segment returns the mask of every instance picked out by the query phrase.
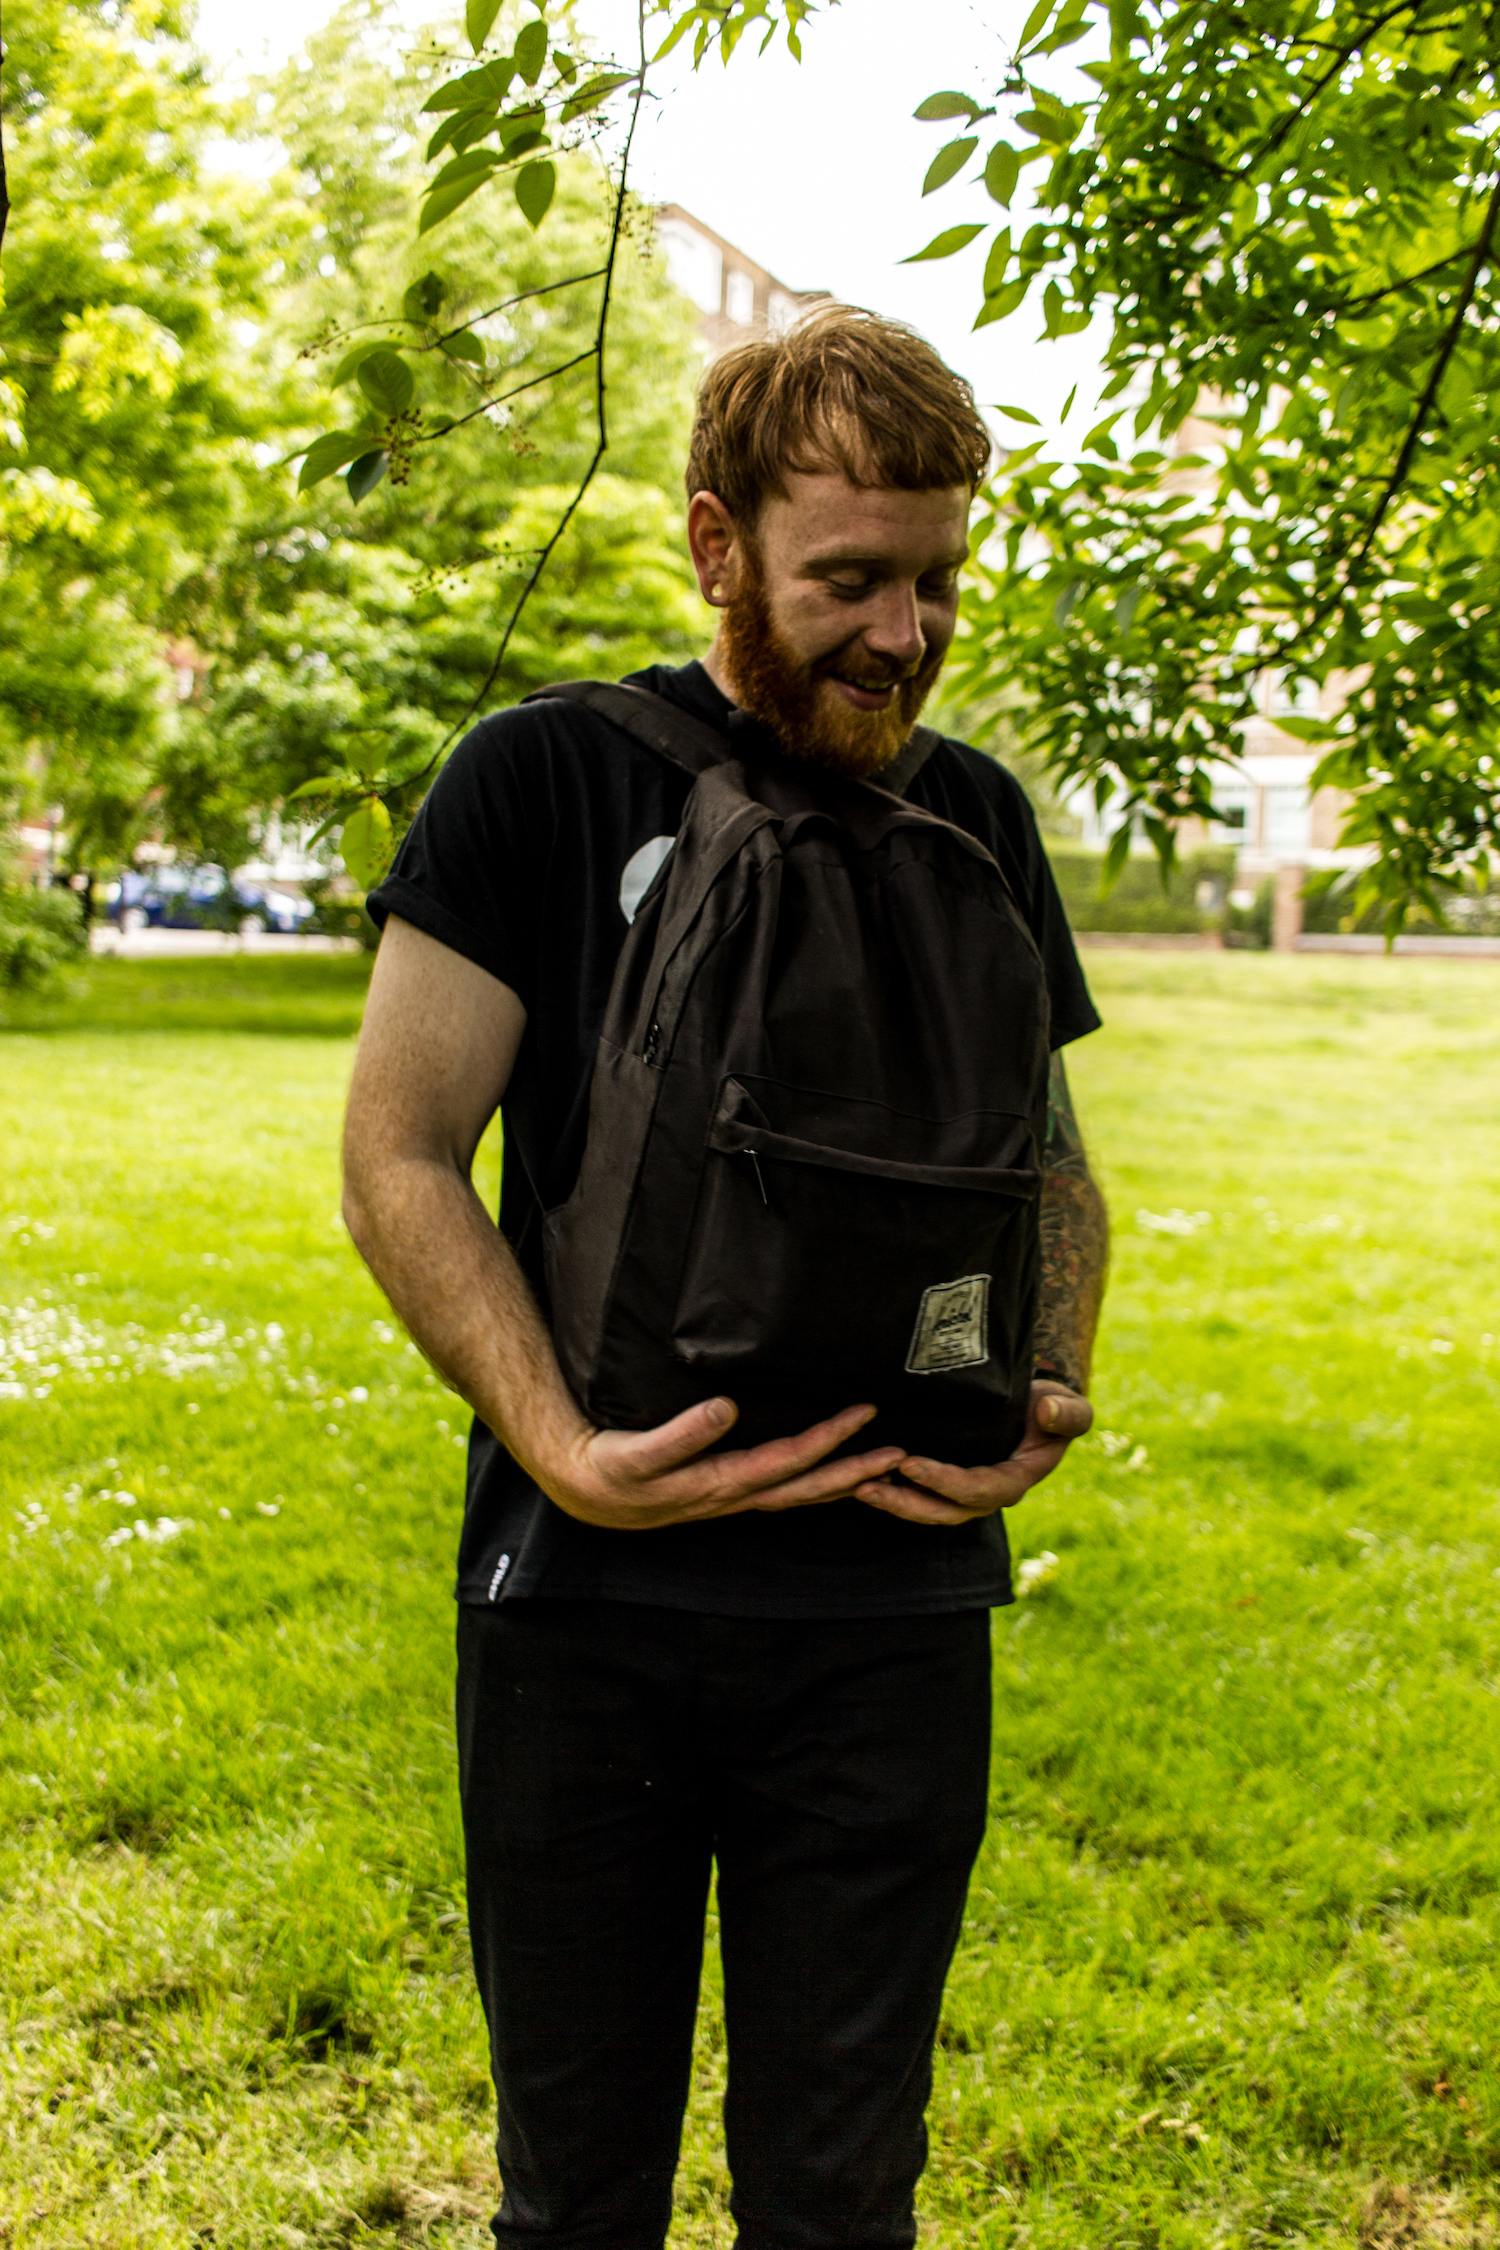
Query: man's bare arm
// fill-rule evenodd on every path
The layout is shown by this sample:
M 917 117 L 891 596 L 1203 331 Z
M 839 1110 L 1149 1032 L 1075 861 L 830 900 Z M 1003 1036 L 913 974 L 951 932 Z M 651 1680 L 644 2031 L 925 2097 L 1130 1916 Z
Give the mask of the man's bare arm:
M 1108 1222 L 1104 1199 L 1090 1171 L 1061 1055 L 1051 1057 L 1041 1208 L 1042 1277 L 1035 1345 L 1037 1372 L 1051 1374 L 1080 1393 L 1087 1392 L 1095 1334 L 1107 1276 Z
M 504 1092 L 526 1024 L 525 1010 L 514 992 L 451 950 L 393 916 L 385 932 L 370 988 L 346 1122 L 344 1212 L 353 1240 L 422 1350 L 553 1500 L 580 1519 L 617 1528 L 644 1528 L 755 1508 L 777 1509 L 837 1498 L 900 1458 L 895 1447 L 824 1464 L 824 1457 L 872 1418 L 873 1407 L 855 1406 L 806 1433 L 755 1448 L 699 1458 L 736 1418 L 731 1401 L 709 1399 L 658 1429 L 644 1432 L 600 1431 L 589 1424 L 563 1379 L 545 1323 L 516 1260 L 473 1188 L 469 1172 L 478 1143 Z

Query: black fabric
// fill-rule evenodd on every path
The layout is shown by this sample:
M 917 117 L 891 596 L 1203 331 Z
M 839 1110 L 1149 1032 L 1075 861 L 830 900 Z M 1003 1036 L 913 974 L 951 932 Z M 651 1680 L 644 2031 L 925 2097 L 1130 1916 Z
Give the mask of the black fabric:
M 1040 1259 L 1038 1209 L 1048 1081 L 1048 1001 L 1040 956 L 996 864 L 971 836 L 883 789 L 811 769 L 737 714 L 727 738 L 735 755 L 700 770 L 670 857 L 642 901 L 619 958 L 596 1061 L 582 1169 L 572 1197 L 544 1220 L 545 1265 L 559 1365 L 590 1421 L 607 1429 L 653 1429 L 717 1389 L 740 1408 L 728 1445 L 758 1445 L 868 1400 L 876 1417 L 849 1445 L 886 1445 L 970 1468 L 1011 1454 L 1025 1432 Z M 695 751 L 708 730 L 659 697 L 604 687 L 628 732 L 679 723 Z M 1004 1034 L 976 1039 L 972 1026 L 989 1020 Z
M 527 1007 L 528 1023 L 503 1107 L 506 1148 L 499 1223 L 545 1303 L 539 1217 L 569 1196 L 580 1169 L 597 1040 L 626 927 L 621 878 L 634 865 L 636 903 L 681 821 L 691 778 L 582 705 L 546 701 L 487 718 L 460 744 L 435 784 L 369 908 L 378 922 L 395 913 L 510 985 Z M 943 1529 L 913 1526 L 852 1501 L 773 1515 L 753 1513 L 642 1534 L 580 1525 L 550 1503 L 481 1424 L 472 1429 L 458 1581 L 459 1599 L 481 1605 L 515 1596 L 598 1597 L 749 1616 L 898 1615 L 985 1606 L 1011 1598 L 1003 1519 Z M 944 740 L 912 782 L 909 800 L 969 831 L 996 857 L 1038 947 L 1046 973 L 1054 1048 L 1099 1025 L 1025 794 L 1003 767 L 963 745 Z M 635 674 L 637 682 L 724 730 L 733 709 L 699 664 Z
M 531 1602 L 459 1612 L 458 1732 L 471 1933 L 497 2088 L 503 2205 L 492 2231 L 506 2250 L 659 2250 L 666 2232 L 688 2078 L 710 1866 L 716 1860 L 729 2067 L 725 2129 L 740 2250 L 909 2250 L 940 1999 L 987 1810 L 990 1703 L 987 1615 L 808 1623 L 699 1616 L 627 1604 Z

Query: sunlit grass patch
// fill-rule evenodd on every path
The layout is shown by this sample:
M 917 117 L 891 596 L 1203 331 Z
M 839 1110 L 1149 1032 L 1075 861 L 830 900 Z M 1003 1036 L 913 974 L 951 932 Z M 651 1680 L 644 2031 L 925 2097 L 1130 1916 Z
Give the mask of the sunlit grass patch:
M 1073 1051 L 1072 1079 L 1115 1209 L 1114 1272 L 1098 1381 L 1099 1426 L 1057 1480 L 1009 1518 L 1027 1595 L 997 1619 L 993 1816 L 940 2026 L 923 2241 L 1060 2250 L 1497 2243 L 1500 1557 L 1494 1119 L 1500 1108 L 1500 979 L 1488 964 L 1092 955 L 1109 1031 Z M 399 1336 L 338 1226 L 334 1144 L 363 964 L 333 962 L 334 988 L 303 963 L 109 965 L 111 1029 L 95 992 L 0 1040 L 9 1098 L 0 1209 L 0 1634 L 3 1638 L 0 2213 L 17 2244 L 483 2243 L 493 2181 L 483 2036 L 469 1975 L 450 1735 L 452 1584 L 465 1418 Z M 673 2242 L 709 2250 L 733 2240 L 717 2114 L 725 2068 L 715 1969 L 709 1969 Z

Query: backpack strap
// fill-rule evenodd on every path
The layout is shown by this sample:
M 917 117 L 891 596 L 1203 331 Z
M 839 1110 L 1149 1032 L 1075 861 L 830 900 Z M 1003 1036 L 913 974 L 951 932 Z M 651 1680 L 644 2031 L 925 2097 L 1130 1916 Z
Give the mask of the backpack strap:
M 573 679 L 536 690 L 522 700 L 529 703 L 558 698 L 581 702 L 605 716 L 636 740 L 695 776 L 732 758 L 735 753 L 718 731 L 654 692 L 623 683 Z M 918 725 L 891 765 L 869 778 L 890 793 L 904 797 L 910 784 L 942 739 L 935 730 Z
M 887 767 L 868 778 L 894 795 L 905 797 L 911 783 L 943 739 L 936 730 L 920 725 L 915 727 L 895 759 Z
M 539 689 L 523 699 L 527 704 L 558 697 L 586 704 L 666 760 L 696 776 L 731 759 L 734 752 L 715 729 L 653 692 L 622 683 L 574 679 Z

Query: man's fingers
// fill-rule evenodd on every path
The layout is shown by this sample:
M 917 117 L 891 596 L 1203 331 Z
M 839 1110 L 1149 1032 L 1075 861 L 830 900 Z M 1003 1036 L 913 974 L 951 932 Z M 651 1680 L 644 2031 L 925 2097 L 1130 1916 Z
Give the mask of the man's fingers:
M 725 1504 L 750 1499 L 801 1478 L 872 1419 L 876 1409 L 869 1404 L 850 1407 L 798 1435 L 702 1460 L 697 1458 L 732 1426 L 739 1412 L 732 1401 L 720 1397 L 699 1404 L 654 1430 L 636 1433 L 598 1432 L 591 1444 L 607 1473 L 641 1483 L 687 1471 L 703 1496 Z M 900 1456 L 900 1448 L 882 1448 L 878 1457 L 829 1465 L 824 1487 L 795 1497 L 818 1497 L 892 1465 Z M 692 1488 L 682 1490 L 680 1475 L 676 1486 L 684 1500 L 694 1496 Z
M 666 1423 L 644 1432 L 602 1431 L 596 1441 L 608 1439 L 613 1466 L 632 1476 L 650 1478 L 684 1465 L 724 1435 L 738 1417 L 738 1408 L 730 1399 L 718 1397 L 693 1406 Z
M 865 1404 L 848 1408 L 793 1437 L 768 1441 L 740 1452 L 722 1454 L 702 1464 L 705 1475 L 712 1478 L 711 1490 L 717 1499 L 736 1500 L 769 1491 L 802 1476 L 874 1418 L 875 1406 Z M 842 1461 L 829 1465 L 834 1478 L 847 1473 L 852 1465 Z M 884 1448 L 893 1459 L 900 1458 L 899 1448 Z
M 866 1480 L 885 1478 L 903 1459 L 900 1448 L 887 1447 L 862 1456 L 842 1457 L 780 1484 L 758 1490 L 737 1504 L 737 1508 L 751 1508 L 768 1511 L 798 1507 L 854 1494 Z
M 973 1511 L 953 1505 L 930 1494 L 892 1483 L 883 1477 L 856 1487 L 854 1497 L 862 1502 L 914 1523 L 939 1526 L 956 1525 L 974 1520 Z
M 1039 1426 L 1050 1437 L 1070 1441 L 1086 1433 L 1094 1422 L 1094 1409 L 1088 1400 L 1071 1391 L 1057 1390 L 1048 1393 L 1037 1402 L 1036 1419 Z

